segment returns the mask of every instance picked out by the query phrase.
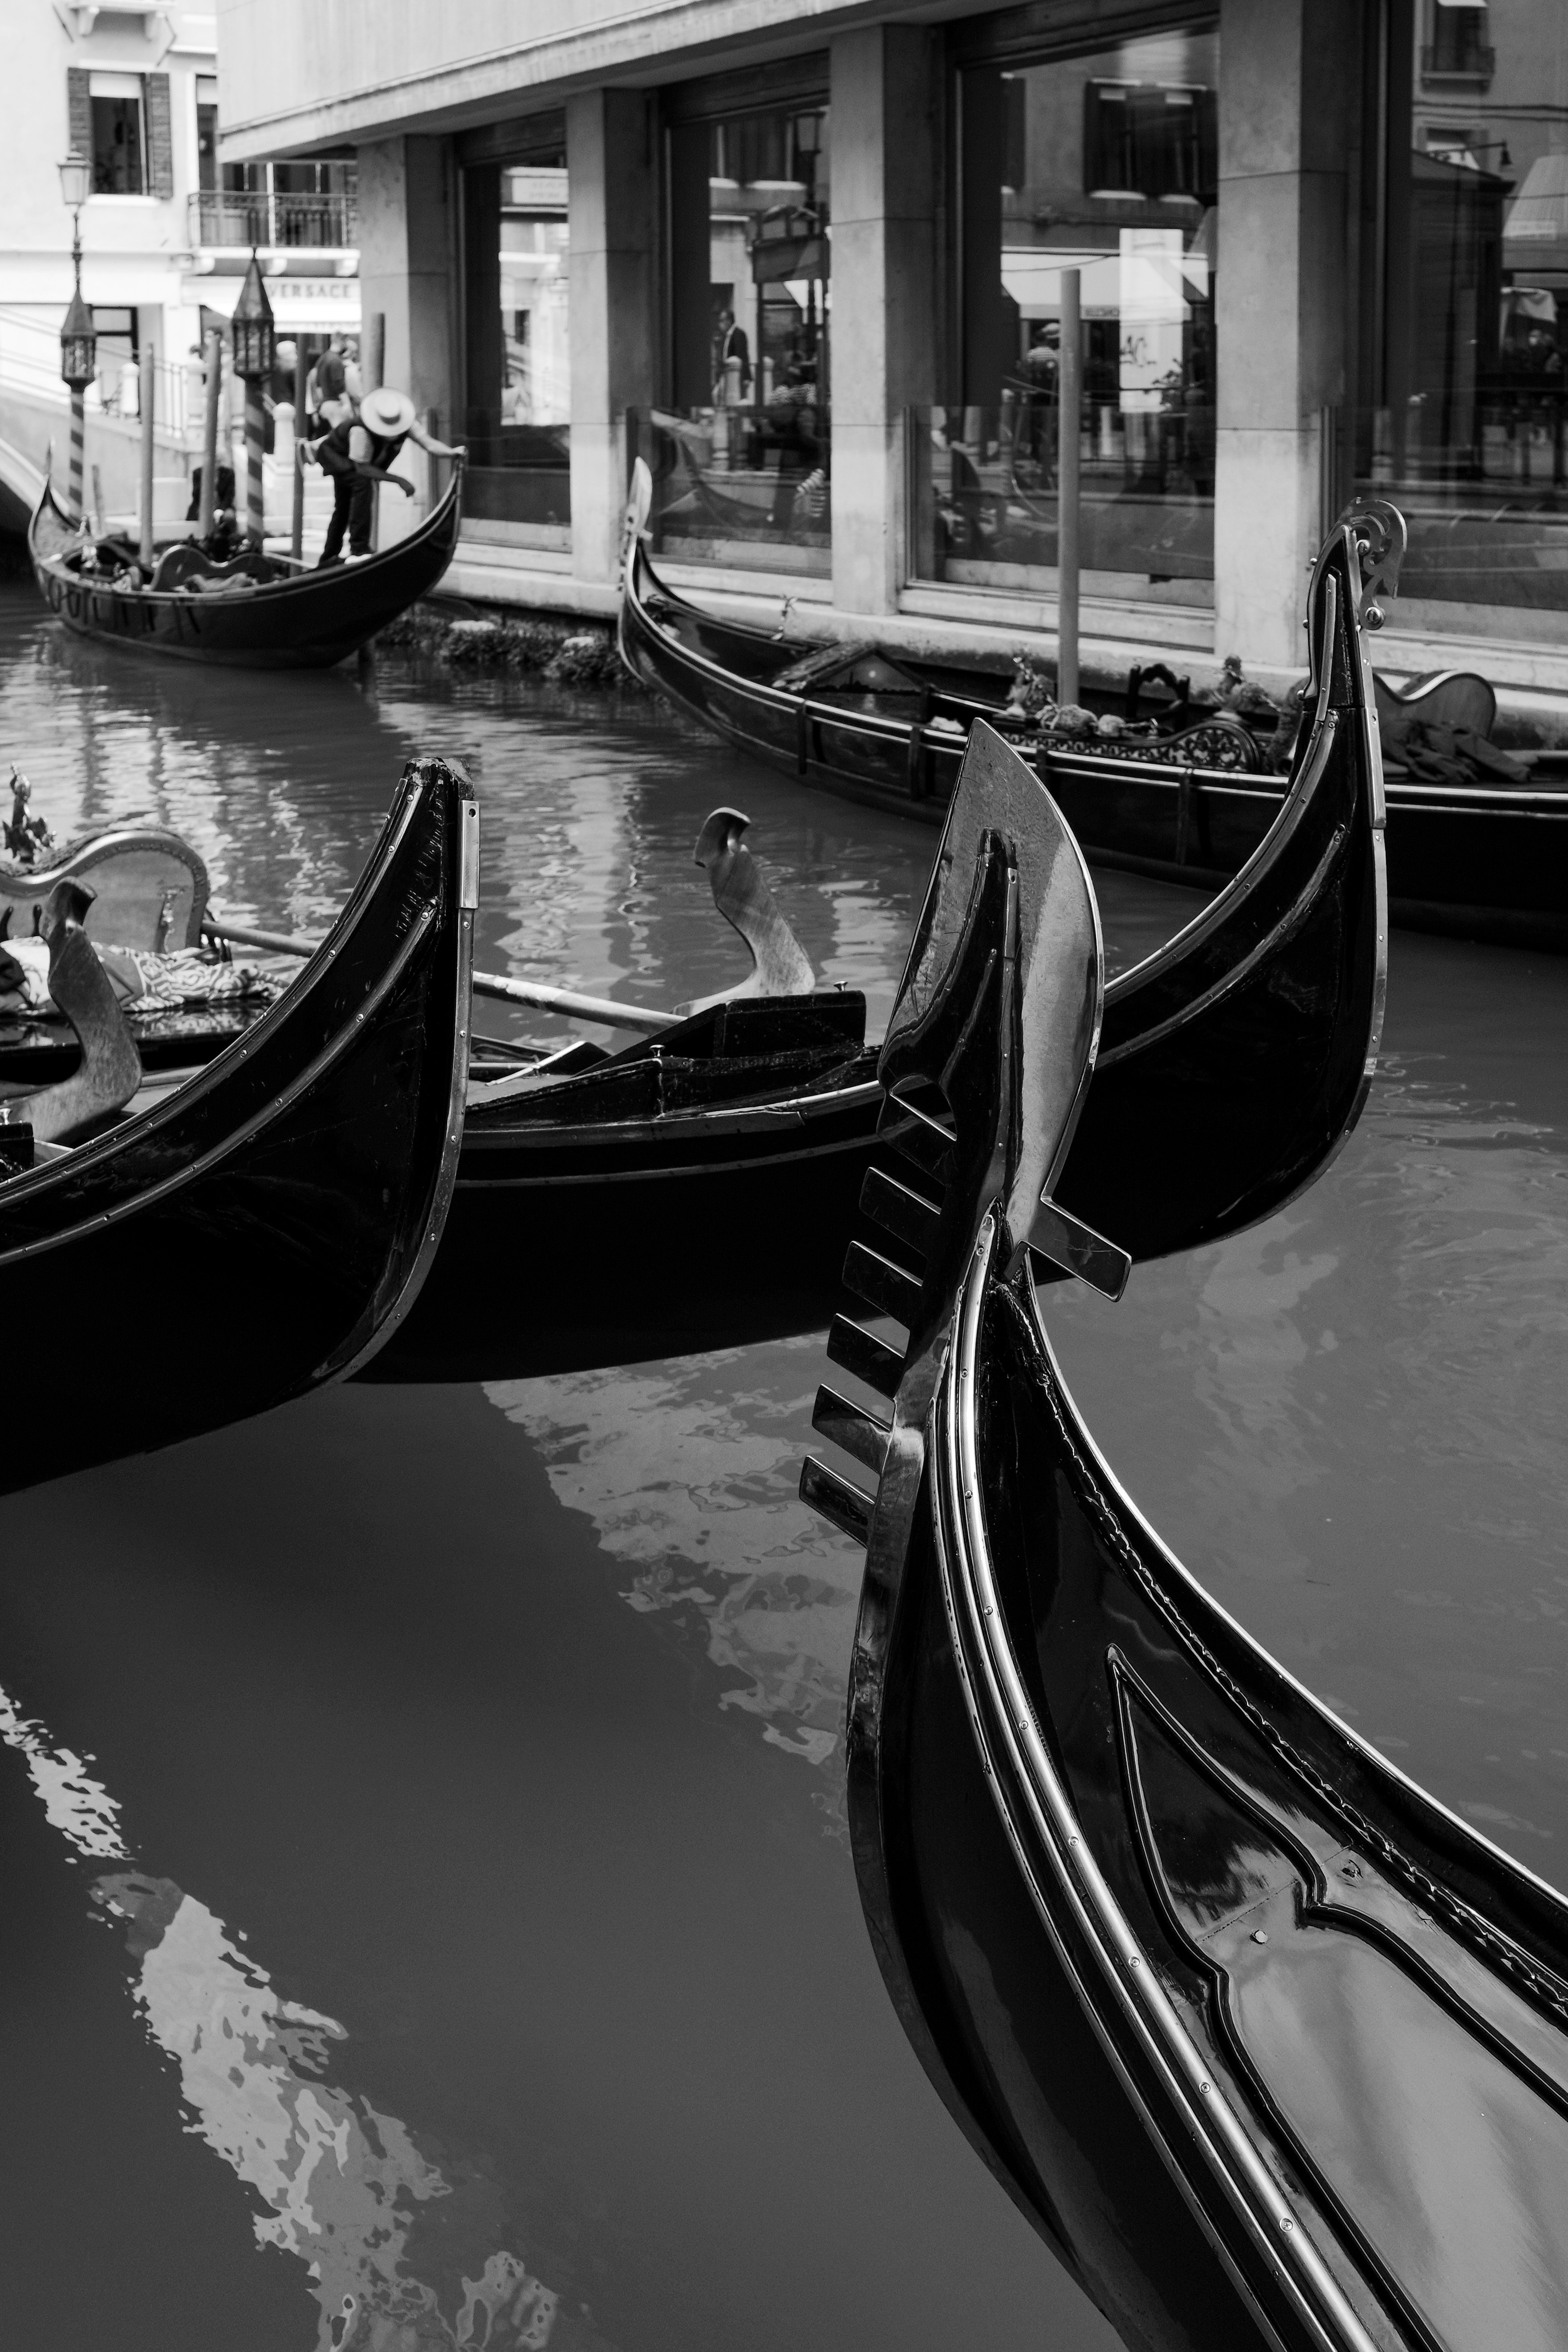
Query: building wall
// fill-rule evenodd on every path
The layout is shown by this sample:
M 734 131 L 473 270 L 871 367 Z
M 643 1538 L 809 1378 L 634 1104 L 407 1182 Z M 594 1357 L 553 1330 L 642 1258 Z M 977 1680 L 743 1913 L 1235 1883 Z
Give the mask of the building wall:
M 216 0 L 226 152 L 237 158 L 373 137 L 418 114 L 433 129 L 484 121 L 532 103 L 559 102 L 575 88 L 658 78 L 679 58 L 682 71 L 711 71 L 742 48 L 749 54 L 823 44 L 826 28 L 879 13 L 868 5 L 826 6 L 819 0 L 666 0 L 629 10 L 617 0 L 464 0 L 461 7 L 437 8 L 416 0 Z
M 160 529 L 184 521 L 190 465 L 200 446 L 202 389 L 195 352 L 202 341 L 203 310 L 226 318 L 238 289 L 245 257 L 203 248 L 189 199 L 199 190 L 197 81 L 216 82 L 214 16 L 170 5 L 139 16 L 36 0 L 10 0 L 5 12 L 6 70 L 0 86 L 0 489 L 6 494 L 2 521 L 14 530 L 37 496 L 52 442 L 62 464 L 69 400 L 59 376 L 58 332 L 72 289 L 72 216 L 62 200 L 58 168 L 73 145 L 68 75 L 79 72 L 158 79 L 168 87 L 171 187 L 167 194 L 90 194 L 80 214 L 83 297 L 94 310 L 133 312 L 139 343 L 159 361 L 155 502 Z M 87 467 L 97 470 L 107 514 L 122 518 L 135 508 L 141 469 L 135 394 L 106 342 L 100 344 L 100 382 L 87 394 Z M 358 331 L 359 298 L 354 253 L 348 250 L 270 257 L 283 275 L 270 280 L 280 341 L 292 331 Z M 286 522 L 289 483 L 282 481 L 276 520 Z M 425 350 L 445 349 L 445 329 L 422 340 Z M 143 137 L 144 176 L 151 182 L 151 138 Z M 429 218 L 421 190 L 413 216 Z M 143 96 L 143 132 L 153 129 Z
M 170 76 L 174 194 L 164 200 L 152 195 L 93 196 L 83 210 L 84 293 L 89 303 L 163 309 L 180 300 L 176 256 L 188 249 L 185 194 L 197 184 L 195 79 L 216 71 L 211 17 L 175 9 L 146 20 L 156 31 L 149 40 L 139 18 L 101 13 L 85 39 L 67 28 L 79 20 L 78 10 L 42 0 L 7 0 L 5 71 L 0 89 L 0 305 L 66 305 L 71 291 L 71 217 L 61 201 L 57 165 L 70 149 L 67 72 L 72 67 L 141 75 L 156 71 Z
M 920 578 L 907 493 L 906 411 L 952 398 L 955 190 L 945 58 L 952 27 L 992 12 L 960 4 L 937 23 L 888 21 L 889 11 L 769 0 L 678 0 L 629 12 L 607 0 L 477 0 L 450 12 L 387 0 L 217 0 L 225 158 L 355 145 L 365 197 L 366 310 L 385 312 L 388 375 L 445 417 L 463 400 L 456 143 L 480 127 L 565 108 L 571 182 L 571 548 L 507 545 L 503 528 L 466 541 L 452 583 L 464 593 L 595 612 L 612 608 L 629 412 L 671 397 L 659 95 L 663 86 L 826 49 L 831 64 L 833 293 L 832 577 L 708 574 L 712 598 L 738 612 L 791 598 L 811 634 L 862 635 L 870 616 L 889 644 L 996 654 L 1055 624 L 1054 589 Z M 1365 128 L 1359 121 L 1364 10 L 1351 0 L 1218 0 L 1220 79 L 1214 583 L 1183 593 L 1101 583 L 1083 598 L 1087 665 L 1109 670 L 1158 652 L 1182 664 L 1234 653 L 1268 683 L 1299 675 L 1307 570 L 1343 479 L 1341 416 L 1351 394 L 1352 322 Z M 1184 19 L 1162 0 L 1039 0 L 1021 37 L 1095 50 Z M 1062 172 L 1080 183 L 1078 114 L 1064 123 Z M 1411 643 L 1409 667 L 1430 666 L 1430 648 Z

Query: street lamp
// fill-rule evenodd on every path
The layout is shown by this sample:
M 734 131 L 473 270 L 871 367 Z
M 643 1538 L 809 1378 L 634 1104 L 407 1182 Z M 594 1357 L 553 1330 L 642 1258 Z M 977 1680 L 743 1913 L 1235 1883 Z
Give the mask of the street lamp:
M 58 165 L 63 202 L 78 215 L 78 226 L 79 229 L 79 212 L 91 192 L 91 165 L 89 160 L 74 148 Z
M 82 298 L 79 283 L 72 296 L 60 333 L 62 378 L 76 394 L 81 394 L 96 375 L 96 334 L 91 313 Z
M 83 520 L 84 434 L 84 394 L 96 373 L 96 337 L 91 314 L 82 299 L 80 280 L 81 266 L 80 210 L 90 193 L 91 167 L 89 160 L 73 149 L 58 165 L 63 201 L 73 212 L 73 294 L 61 331 L 61 375 L 71 393 L 71 414 L 68 500 L 71 520 L 79 525 Z
M 276 362 L 276 333 L 274 318 L 253 246 L 248 269 L 232 315 L 233 365 L 246 385 L 247 533 L 259 549 L 264 540 L 264 499 L 262 467 L 265 430 L 262 383 L 275 373 Z

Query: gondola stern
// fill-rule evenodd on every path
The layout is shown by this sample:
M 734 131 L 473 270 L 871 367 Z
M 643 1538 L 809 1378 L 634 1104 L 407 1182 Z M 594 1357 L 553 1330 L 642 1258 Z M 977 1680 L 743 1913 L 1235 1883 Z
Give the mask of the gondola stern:
M 441 1016 L 424 1024 L 430 1049 L 446 1057 L 445 1081 L 431 1088 L 422 1077 L 421 1100 L 428 1091 L 433 1105 L 426 1119 L 426 1168 L 411 1187 L 409 1223 L 389 1251 L 386 1276 L 367 1306 L 359 1326 L 313 1373 L 312 1386 L 353 1378 L 367 1367 L 410 1314 L 434 1263 L 457 1184 L 467 1099 L 474 936 L 479 897 L 480 815 L 471 783 L 460 761 L 432 758 L 409 761 L 405 772 L 403 824 L 389 823 L 389 835 L 415 821 L 440 829 L 439 888 L 432 894 L 432 932 L 424 958 Z

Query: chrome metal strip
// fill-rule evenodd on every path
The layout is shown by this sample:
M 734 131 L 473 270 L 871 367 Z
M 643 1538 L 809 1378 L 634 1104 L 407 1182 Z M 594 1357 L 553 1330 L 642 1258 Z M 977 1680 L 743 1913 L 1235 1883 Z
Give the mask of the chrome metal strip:
M 980 1328 L 998 1236 L 994 1209 L 982 1222 L 959 1304 L 957 1343 L 946 1368 L 942 1398 L 939 1476 L 945 1475 L 962 1555 L 956 1566 L 939 1545 L 944 1598 L 961 1655 L 969 1649 L 981 1664 L 991 1719 L 1011 1773 L 1023 1791 L 1035 1837 L 1051 1860 L 1100 1959 L 1107 1985 L 1186 2114 L 1189 2127 L 1237 2211 L 1326 2352 L 1380 2352 L 1278 2180 L 1263 2159 L 1146 1958 L 1140 1943 L 1092 1855 L 1066 1789 L 1058 1775 L 1008 1641 L 985 1530 L 978 1454 L 976 1365 Z M 1005 1832 L 1023 1862 L 1037 1908 L 1049 1930 L 1050 1911 L 1026 1857 L 997 1772 L 987 1760 L 986 1775 Z M 984 1758 L 990 1740 L 965 1672 L 966 1696 Z

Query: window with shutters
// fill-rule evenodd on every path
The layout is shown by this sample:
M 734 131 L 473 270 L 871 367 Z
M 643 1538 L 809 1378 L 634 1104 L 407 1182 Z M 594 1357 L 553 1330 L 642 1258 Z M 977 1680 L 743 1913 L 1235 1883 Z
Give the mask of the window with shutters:
M 146 177 L 149 193 L 163 200 L 174 195 L 173 131 L 170 78 L 167 73 L 154 72 L 142 76 L 144 128 L 146 142 Z
M 146 193 L 145 152 L 142 116 L 142 78 L 130 74 L 92 71 L 89 81 L 90 147 L 93 194 L 103 195 L 135 195 Z
M 218 186 L 218 111 L 216 78 L 202 76 L 195 79 L 198 173 L 198 188 L 204 192 L 216 192 Z

